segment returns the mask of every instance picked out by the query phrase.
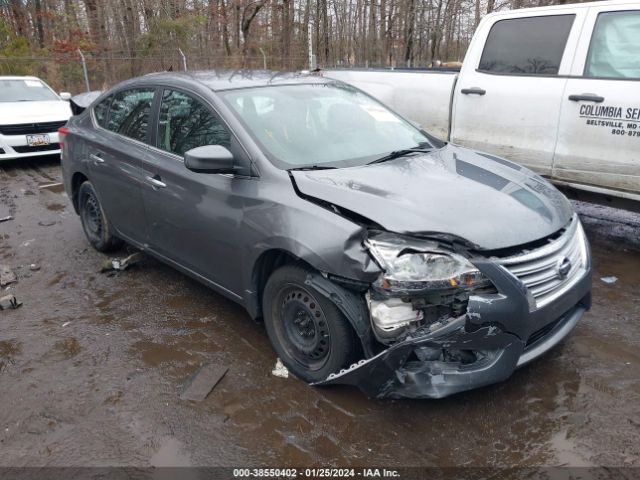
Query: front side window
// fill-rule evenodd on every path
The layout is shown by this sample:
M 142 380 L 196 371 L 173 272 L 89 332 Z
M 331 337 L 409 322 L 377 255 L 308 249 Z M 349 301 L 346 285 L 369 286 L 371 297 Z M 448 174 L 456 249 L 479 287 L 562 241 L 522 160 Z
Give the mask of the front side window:
M 487 39 L 478 69 L 485 72 L 519 75 L 557 75 L 567 41 L 574 19 L 574 15 L 559 15 L 557 16 L 545 16 L 500 20 L 493 25 Z
M 640 26 L 640 11 L 625 12 L 605 12 L 598 15 L 592 38 L 589 52 L 585 67 L 584 75 L 588 77 L 623 78 L 640 78 Z
M 111 131 L 139 141 L 146 142 L 150 113 L 154 95 L 154 89 L 134 89 L 117 93 L 112 100 L 110 108 L 107 129 Z
M 284 169 L 316 165 L 340 167 L 363 165 L 392 151 L 425 146 L 430 141 L 422 132 L 375 100 L 355 88 L 337 82 L 321 84 L 286 85 L 232 90 L 220 93 L 259 144 L 269 159 L 277 166 Z
M 166 151 L 182 156 L 190 149 L 207 145 L 220 145 L 230 148 L 230 134 L 222 124 L 203 103 L 184 93 L 173 90 L 165 90 L 163 94 L 158 125 L 158 147 Z
M 107 115 L 110 105 L 112 99 L 112 95 L 103 100 L 94 107 L 94 116 L 99 126 L 106 128 Z

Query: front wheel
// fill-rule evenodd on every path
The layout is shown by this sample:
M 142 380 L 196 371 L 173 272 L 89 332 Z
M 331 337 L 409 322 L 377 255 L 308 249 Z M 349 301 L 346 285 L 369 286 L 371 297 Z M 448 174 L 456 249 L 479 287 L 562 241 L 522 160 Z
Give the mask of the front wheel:
M 323 380 L 330 374 L 340 370 L 354 361 L 358 351 L 355 333 L 348 321 L 333 302 L 305 283 L 308 272 L 300 266 L 289 265 L 282 267 L 272 274 L 266 285 L 263 296 L 264 317 L 267 333 L 274 348 L 286 367 L 298 377 L 308 382 L 315 382 Z
M 106 252 L 117 249 L 122 246 L 122 241 L 116 237 L 111 232 L 111 228 L 102 208 L 93 186 L 89 181 L 85 181 L 80 186 L 78 192 L 78 209 L 83 229 L 88 240 L 95 249 L 101 252 Z

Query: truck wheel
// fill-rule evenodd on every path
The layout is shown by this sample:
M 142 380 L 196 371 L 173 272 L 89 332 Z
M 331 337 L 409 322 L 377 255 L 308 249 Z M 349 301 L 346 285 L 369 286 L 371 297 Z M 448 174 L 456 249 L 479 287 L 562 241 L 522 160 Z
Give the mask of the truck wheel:
M 329 374 L 336 372 L 352 363 L 358 352 L 355 333 L 348 321 L 333 302 L 305 283 L 308 271 L 299 266 L 287 265 L 274 272 L 268 280 L 263 295 L 263 303 L 265 326 L 271 343 L 285 366 L 298 377 L 308 382 L 314 382 L 326 379 Z
M 121 247 L 123 242 L 112 234 L 110 225 L 101 206 L 92 184 L 88 181 L 84 181 L 80 186 L 78 192 L 78 201 L 79 213 L 83 229 L 88 240 L 95 249 L 101 252 L 107 252 Z

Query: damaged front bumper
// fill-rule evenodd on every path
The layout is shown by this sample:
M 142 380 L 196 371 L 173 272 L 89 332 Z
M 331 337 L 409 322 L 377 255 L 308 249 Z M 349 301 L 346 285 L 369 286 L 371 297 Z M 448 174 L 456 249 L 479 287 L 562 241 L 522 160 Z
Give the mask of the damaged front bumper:
M 559 298 L 541 308 L 532 307 L 531 297 L 526 287 L 497 264 L 489 261 L 475 264 L 497 287 L 498 293 L 470 296 L 466 314 L 452 320 L 444 327 L 433 332 L 408 338 L 369 358 L 364 359 L 347 369 L 331 375 L 325 380 L 314 385 L 348 384 L 357 386 L 370 397 L 385 398 L 437 398 L 499 382 L 506 379 L 519 367 L 543 354 L 561 341 L 574 327 L 584 312 L 590 308 L 591 271 L 589 262 L 584 274 Z M 471 352 L 474 361 L 455 361 L 456 355 L 440 355 L 438 360 L 434 352 Z

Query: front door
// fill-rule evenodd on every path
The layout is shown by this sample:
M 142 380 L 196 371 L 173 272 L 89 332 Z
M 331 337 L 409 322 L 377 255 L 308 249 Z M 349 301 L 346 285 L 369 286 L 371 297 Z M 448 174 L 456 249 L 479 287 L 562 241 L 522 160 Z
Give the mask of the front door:
M 157 122 L 157 131 L 153 156 L 143 163 L 146 184 L 143 189 L 143 198 L 146 212 L 150 246 L 155 252 L 210 281 L 233 296 L 239 297 L 242 293 L 239 272 L 242 253 L 237 246 L 237 238 L 243 215 L 243 191 L 254 181 L 248 177 L 224 174 L 197 173 L 187 169 L 184 164 L 183 156 L 186 151 L 202 145 L 223 145 L 238 156 L 238 143 L 215 113 L 202 100 L 181 91 L 165 89 L 162 95 Z
M 455 88 L 451 138 L 453 142 L 508 158 L 530 168 L 543 175 L 550 175 L 561 105 L 566 79 L 562 75 L 568 72 L 574 45 L 577 39 L 584 13 L 500 19 L 492 23 L 485 23 L 476 33 Z M 469 57 L 477 60 L 468 62 Z
M 639 6 L 595 6 L 590 8 L 572 73 L 564 92 L 557 147 L 555 155 L 553 177 L 561 181 L 636 192 L 640 191 L 640 44 L 640 10 Z

